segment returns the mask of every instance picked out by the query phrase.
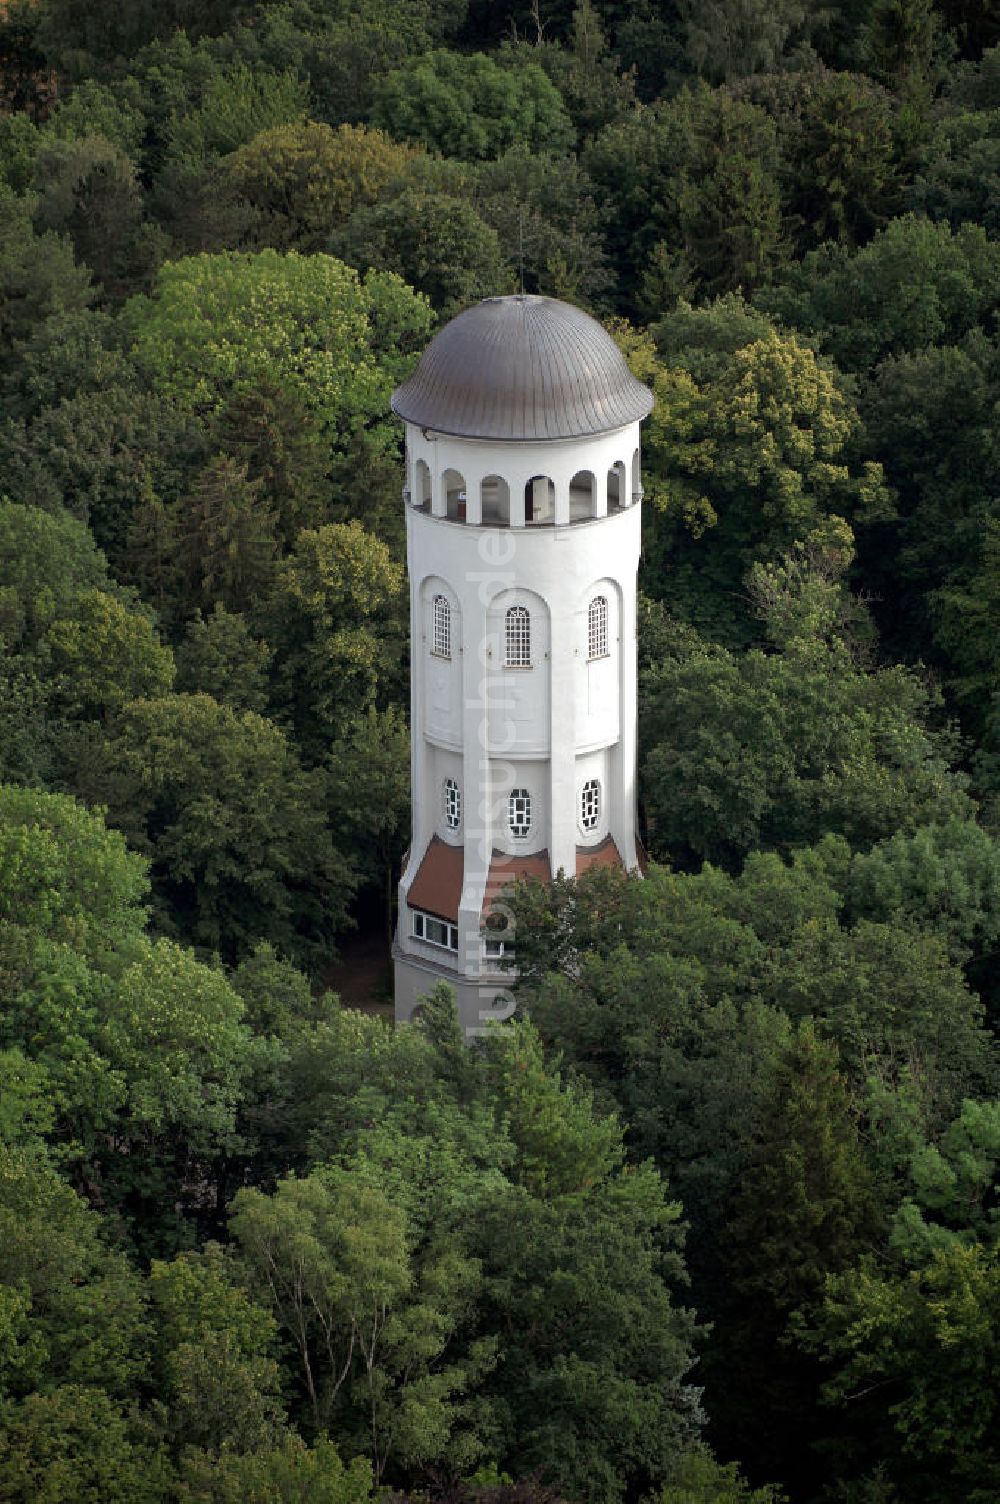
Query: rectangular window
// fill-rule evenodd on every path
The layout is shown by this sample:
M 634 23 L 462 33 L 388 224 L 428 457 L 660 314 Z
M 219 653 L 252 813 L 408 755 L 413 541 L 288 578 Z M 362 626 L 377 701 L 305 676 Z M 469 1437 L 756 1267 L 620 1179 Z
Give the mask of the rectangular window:
M 451 612 L 448 599 L 438 594 L 433 601 L 433 618 L 432 651 L 436 657 L 451 658 Z
M 590 604 L 588 615 L 588 660 L 593 660 L 608 656 L 608 604 L 606 596 L 598 596 Z
M 507 610 L 505 620 L 505 662 L 507 667 L 531 667 L 531 643 L 530 616 L 526 607 L 516 606 Z
M 454 952 L 458 952 L 458 932 L 457 927 L 426 914 L 414 912 L 412 916 L 412 935 L 426 942 Z

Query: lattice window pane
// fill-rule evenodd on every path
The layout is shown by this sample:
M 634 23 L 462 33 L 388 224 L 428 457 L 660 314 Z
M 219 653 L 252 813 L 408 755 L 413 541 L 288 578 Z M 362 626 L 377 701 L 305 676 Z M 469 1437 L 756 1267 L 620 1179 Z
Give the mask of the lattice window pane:
M 531 667 L 531 646 L 530 617 L 528 609 L 522 606 L 514 606 L 507 610 L 505 619 L 506 665 L 510 667 Z
M 587 781 L 583 786 L 581 793 L 581 825 L 586 830 L 593 830 L 597 828 L 600 818 L 600 784 L 598 780 L 594 779 Z
M 588 658 L 591 660 L 607 656 L 609 652 L 608 643 L 608 602 L 606 597 L 598 596 L 591 601 L 588 614 Z
M 509 827 L 512 835 L 515 839 L 525 839 L 530 832 L 532 815 L 531 804 L 531 795 L 527 789 L 513 789 L 509 795 L 508 808 Z
M 451 611 L 449 601 L 443 595 L 435 595 L 433 602 L 433 627 L 432 650 L 435 655 L 446 658 L 451 658 Z
M 449 778 L 444 781 L 443 792 L 443 802 L 445 823 L 450 830 L 457 830 L 461 822 L 461 792 L 457 783 L 453 778 Z

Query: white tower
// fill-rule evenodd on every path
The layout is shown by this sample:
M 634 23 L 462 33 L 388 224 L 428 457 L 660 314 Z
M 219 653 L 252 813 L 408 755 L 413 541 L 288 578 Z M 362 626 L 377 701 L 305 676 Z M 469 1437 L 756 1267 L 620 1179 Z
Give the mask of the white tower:
M 408 1020 L 421 997 L 441 978 L 453 984 L 467 1035 L 513 1010 L 501 957 L 516 954 L 516 937 L 499 895 L 517 876 L 577 875 L 595 862 L 636 867 L 636 579 L 640 548 L 640 421 L 652 410 L 652 394 L 633 377 L 613 340 L 592 318 L 572 306 L 544 297 L 489 298 L 453 319 L 431 342 L 412 377 L 393 394 L 393 410 L 406 421 L 406 522 L 411 611 L 413 832 L 399 887 L 399 921 L 394 949 L 396 1020 Z

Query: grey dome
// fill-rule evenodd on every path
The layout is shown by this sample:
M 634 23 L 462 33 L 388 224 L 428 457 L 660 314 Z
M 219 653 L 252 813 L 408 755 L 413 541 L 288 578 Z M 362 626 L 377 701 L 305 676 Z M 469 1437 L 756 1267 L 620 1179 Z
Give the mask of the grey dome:
M 546 297 L 521 295 L 486 299 L 453 318 L 429 344 L 412 376 L 393 393 L 392 410 L 411 424 L 456 436 L 513 441 L 580 437 L 613 430 L 647 416 L 653 407 L 653 394 L 634 378 L 612 337 L 590 316 L 574 306 Z

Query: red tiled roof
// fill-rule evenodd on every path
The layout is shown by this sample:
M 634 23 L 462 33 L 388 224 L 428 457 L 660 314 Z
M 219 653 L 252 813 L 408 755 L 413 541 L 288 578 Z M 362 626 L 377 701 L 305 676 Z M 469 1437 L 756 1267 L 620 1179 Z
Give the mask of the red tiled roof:
M 506 887 L 519 879 L 536 878 L 545 884 L 551 882 L 551 868 L 547 850 L 531 855 L 516 856 L 494 850 L 486 886 L 483 905 L 483 918 L 488 916 L 494 903 Z
M 456 923 L 463 882 L 464 854 L 462 847 L 450 845 L 435 835 L 431 840 L 407 895 L 408 906 L 431 914 L 441 919 Z
M 576 846 L 576 876 L 579 877 L 593 866 L 625 867 L 613 837 L 609 835 L 599 845 L 592 847 Z

